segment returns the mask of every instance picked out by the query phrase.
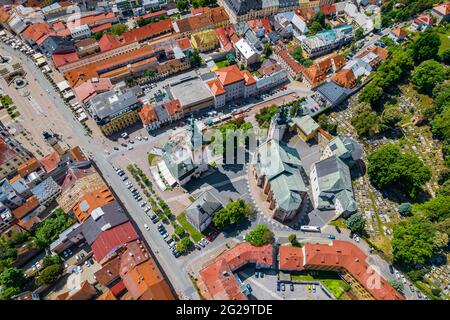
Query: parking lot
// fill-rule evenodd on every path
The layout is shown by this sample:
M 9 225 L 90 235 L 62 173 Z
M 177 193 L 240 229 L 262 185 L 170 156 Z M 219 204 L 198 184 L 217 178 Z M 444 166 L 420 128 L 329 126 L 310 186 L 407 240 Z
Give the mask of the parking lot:
M 255 277 L 255 269 L 253 265 L 252 267 L 248 267 L 238 270 L 237 274 L 240 280 L 245 284 L 251 284 L 252 292 L 248 299 L 259 300 L 330 300 L 330 297 L 321 289 L 319 285 L 315 285 L 315 291 L 311 285 L 303 284 L 293 284 L 293 292 L 290 283 L 284 283 L 284 292 L 283 289 L 283 285 L 280 286 L 280 291 L 277 290 L 277 282 L 278 278 L 276 270 L 257 270 L 263 273 L 263 277 Z

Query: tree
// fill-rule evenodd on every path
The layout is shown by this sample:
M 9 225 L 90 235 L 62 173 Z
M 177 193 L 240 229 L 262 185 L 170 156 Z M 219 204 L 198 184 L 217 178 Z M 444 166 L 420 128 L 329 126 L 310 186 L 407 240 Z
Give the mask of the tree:
M 293 245 L 297 243 L 297 241 L 296 234 L 290 234 L 288 238 L 289 242 Z
M 257 120 L 258 124 L 261 128 L 269 128 L 270 123 L 273 117 L 279 112 L 280 108 L 275 105 L 273 105 L 269 107 L 263 107 L 260 111 L 260 112 L 255 115 L 255 119 Z
M 321 11 L 318 11 L 316 15 L 315 16 L 314 21 L 316 21 L 323 27 L 325 26 L 325 22 L 326 18 L 325 14 Z
M 42 222 L 38 227 L 35 233 L 35 238 L 37 246 L 42 249 L 46 248 L 50 243 L 58 238 L 59 234 L 65 230 L 74 223 L 73 218 L 66 214 L 60 209 L 56 209 L 53 217 L 49 217 Z
M 323 29 L 321 24 L 319 22 L 315 21 L 313 21 L 310 26 L 309 29 L 308 28 L 310 34 L 316 34 L 316 33 L 321 31 Z
M 349 217 L 347 218 L 346 223 L 347 227 L 352 231 L 355 233 L 360 234 L 362 234 L 364 230 L 365 222 L 365 220 L 363 216 L 359 213 L 354 213 Z
M 226 58 L 229 66 L 230 65 L 235 64 L 236 60 L 235 54 L 234 53 L 230 53 L 226 55 Z
M 421 204 L 417 204 L 413 206 L 413 212 L 418 215 L 422 215 L 426 217 L 433 222 L 438 222 L 443 221 L 450 218 L 450 196 L 441 196 L 439 195 L 434 198 L 428 201 Z
M 359 94 L 358 99 L 359 102 L 371 103 L 369 104 L 373 105 L 377 102 L 381 100 L 380 99 L 383 94 L 383 89 L 379 86 L 377 85 L 375 81 L 371 82 L 373 83 L 370 83 L 363 88 Z
M 338 125 L 336 123 L 329 121 L 328 115 L 322 114 L 318 117 L 318 123 L 321 128 L 333 135 L 336 135 L 337 133 L 337 127 Z
M 436 86 L 433 90 L 434 103 L 436 108 L 436 112 L 439 114 L 446 110 L 448 108 L 450 108 L 450 81 L 446 81 Z
M 411 80 L 411 81 L 419 92 L 426 93 L 430 95 L 435 87 L 443 82 L 446 78 L 446 72 L 445 68 L 441 64 L 434 60 L 426 60 L 421 63 L 416 69 Z
M 185 233 L 185 229 L 181 226 L 177 226 L 175 229 L 175 231 L 174 231 L 177 236 L 181 236 Z
M 273 52 L 273 50 L 271 46 L 269 46 L 271 45 L 267 43 L 264 47 L 264 54 L 266 58 L 267 56 L 267 58 L 271 56 Z
M 355 116 L 351 119 L 351 123 L 360 137 L 364 136 L 368 137 L 372 137 L 378 131 L 379 125 L 379 120 L 375 112 L 369 111 L 363 111 Z
M 448 246 L 449 238 L 448 234 L 443 232 L 438 231 L 437 230 L 434 238 L 433 247 L 434 252 L 440 252 Z
M 443 51 L 441 55 L 441 59 L 445 64 L 449 65 L 450 63 L 450 49 L 447 49 Z
M 357 30 L 356 28 L 355 35 L 355 39 L 358 40 L 362 40 L 360 39 L 364 38 L 364 32 L 362 28 L 358 28 Z
M 441 41 L 438 34 L 432 31 L 426 31 L 421 33 L 416 41 L 412 43 L 411 47 L 412 51 L 412 57 L 415 63 L 418 64 L 425 60 L 436 59 L 438 55 L 439 48 L 441 44 Z
M 440 138 L 445 141 L 450 139 L 450 108 L 448 108 L 445 110 L 440 114 L 435 117 L 432 122 L 432 130 L 433 134 L 434 134 Z
M 412 207 L 411 203 L 407 202 L 403 203 L 398 207 L 398 213 L 402 216 L 407 216 L 411 215 L 412 211 Z
M 403 283 L 399 280 L 388 280 L 388 283 L 396 290 L 401 293 L 405 292 L 404 291 L 404 287 Z
M 202 61 L 202 59 L 198 50 L 196 48 L 189 56 L 190 63 L 192 67 L 199 67 L 201 65 Z
M 304 60 L 302 47 L 300 46 L 299 46 L 295 48 L 292 53 L 293 58 L 299 62 L 300 63 Z
M 155 71 L 152 69 L 148 69 L 144 72 L 144 76 L 150 78 L 154 76 L 155 75 Z
M 178 2 L 177 0 L 176 6 L 179 11 L 182 12 L 186 11 L 189 7 L 189 1 L 185 0 L 179 0 Z
M 247 241 L 254 246 L 255 246 L 259 247 L 272 242 L 273 238 L 273 232 L 267 227 L 268 226 L 263 224 L 259 224 L 252 230 L 246 235 L 246 241 Z
M 434 238 L 436 230 L 432 223 L 423 217 L 413 216 L 402 221 L 394 227 L 394 232 L 392 241 L 392 245 L 394 258 L 394 262 L 402 264 L 416 265 L 417 264 L 424 264 L 426 259 L 430 258 L 433 253 Z
M 25 281 L 25 277 L 22 270 L 15 267 L 9 267 L 2 271 L 0 275 L 0 286 L 6 288 L 12 287 L 13 288 L 19 288 L 23 285 Z
M 0 300 L 10 300 L 12 296 L 16 295 L 20 293 L 20 288 L 14 287 L 6 287 L 0 289 Z
M 104 31 L 102 31 L 94 33 L 92 37 L 96 40 L 97 40 L 97 41 L 101 39 L 104 33 Z
M 437 196 L 441 196 L 450 197 L 450 180 L 448 180 L 442 184 L 439 188 L 436 193 Z
M 62 263 L 61 262 L 61 258 L 57 255 L 46 255 L 43 260 L 42 267 L 43 269 L 51 265 L 58 264 Z
M 128 30 L 128 26 L 124 24 L 122 24 L 118 23 L 120 24 L 116 24 L 112 26 L 111 25 L 110 32 L 113 35 L 119 36 L 121 35 Z
M 384 130 L 391 129 L 397 126 L 397 125 L 402 119 L 402 115 L 398 109 L 394 107 L 390 108 L 388 108 L 384 110 L 381 116 L 380 130 Z
M 399 186 L 412 198 L 416 197 L 423 184 L 430 180 L 431 176 L 431 171 L 420 159 L 415 156 L 401 153 L 399 148 L 392 144 L 387 144 L 376 149 L 369 157 L 368 173 L 371 181 L 376 187 L 381 189 L 394 184 Z
M 187 252 L 190 247 L 192 243 L 189 237 L 184 237 L 178 242 L 177 242 L 176 246 L 176 250 L 181 253 Z
M 240 222 L 253 214 L 251 207 L 241 199 L 232 200 L 223 208 L 216 212 L 213 218 L 213 222 L 217 228 L 221 229 L 226 226 L 231 224 Z
M 60 264 L 53 264 L 43 269 L 40 273 L 38 279 L 39 284 L 41 285 L 45 285 L 54 283 L 59 277 L 63 272 L 64 270 L 63 266 Z

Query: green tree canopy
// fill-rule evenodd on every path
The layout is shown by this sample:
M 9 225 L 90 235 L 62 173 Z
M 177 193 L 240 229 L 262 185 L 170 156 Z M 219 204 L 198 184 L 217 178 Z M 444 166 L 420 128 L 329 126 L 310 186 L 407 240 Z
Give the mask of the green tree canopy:
M 178 242 L 177 242 L 176 246 L 176 250 L 181 253 L 183 253 L 189 250 L 189 249 L 192 244 L 191 239 L 190 241 L 189 237 L 184 237 Z
M 336 123 L 329 121 L 329 117 L 327 115 L 323 114 L 321 114 L 318 118 L 318 123 L 321 128 L 333 135 L 336 135 L 337 133 L 337 127 L 338 127 L 337 123 Z
M 196 48 L 189 56 L 190 63 L 192 67 L 199 67 L 201 65 L 202 61 L 202 59 L 198 50 Z
M 179 0 L 178 2 L 177 0 L 176 6 L 179 11 L 182 12 L 186 11 L 189 7 L 189 1 L 185 0 Z
M 74 223 L 74 219 L 69 216 L 59 209 L 58 208 L 55 212 L 54 216 L 49 217 L 42 222 L 38 227 L 35 233 L 35 237 L 36 243 L 38 247 L 43 249 L 47 247 L 52 242 L 58 238 L 59 234 L 65 230 L 69 227 Z
M 439 222 L 450 218 L 450 196 L 441 196 L 439 195 L 434 198 L 426 202 L 421 204 L 417 204 L 413 206 L 413 213 L 419 215 L 423 215 L 433 222 Z
M 303 50 L 301 46 L 298 46 L 293 50 L 292 55 L 294 59 L 301 63 L 304 59 L 303 54 Z
M 259 247 L 272 242 L 273 238 L 273 232 L 267 227 L 268 226 L 263 224 L 259 224 L 252 230 L 246 235 L 246 241 L 247 241 L 254 246 L 255 246 Z
M 40 273 L 38 279 L 39 284 L 43 285 L 50 284 L 54 283 L 63 272 L 64 270 L 63 266 L 60 264 L 53 264 L 43 269 Z
M 57 255 L 48 255 L 44 257 L 42 265 L 42 268 L 45 268 L 51 265 L 58 264 L 62 263 L 61 262 L 61 258 Z
M 128 26 L 124 24 L 118 23 L 120 24 L 114 24 L 110 29 L 110 33 L 113 35 L 119 36 L 121 35 L 128 30 Z
M 435 32 L 429 30 L 422 33 L 420 33 L 418 39 L 411 44 L 412 53 L 412 57 L 416 64 L 418 64 L 426 60 L 434 59 L 438 58 L 438 53 L 441 42 L 439 35 Z
M 221 229 L 226 226 L 231 224 L 240 222 L 253 214 L 251 207 L 241 199 L 232 200 L 223 208 L 216 212 L 213 218 L 213 222 L 217 228 Z
M 367 85 L 363 88 L 359 94 L 358 99 L 359 102 L 363 102 L 372 104 L 372 105 L 379 101 L 381 96 L 383 95 L 383 89 L 374 82 L 372 82 Z
M 397 126 L 398 124 L 402 119 L 402 115 L 398 108 L 392 107 L 391 107 L 384 110 L 381 116 L 381 120 L 380 129 L 383 130 L 391 129 Z
M 398 213 L 402 216 L 407 216 L 411 215 L 412 211 L 412 204 L 408 202 L 404 202 L 406 203 L 402 203 L 398 208 Z
M 6 288 L 12 287 L 13 288 L 19 288 L 23 285 L 25 281 L 25 277 L 23 272 L 22 270 L 15 267 L 10 267 L 3 270 L 0 274 L 0 286 Z
M 351 123 L 355 129 L 358 135 L 362 137 L 363 136 L 370 137 L 377 133 L 379 129 L 379 121 L 378 117 L 376 113 L 372 111 L 364 111 L 351 118 Z
M 392 144 L 387 144 L 376 149 L 369 157 L 368 173 L 371 181 L 377 188 L 383 188 L 395 184 L 399 185 L 411 198 L 415 198 L 424 183 L 430 180 L 431 176 L 431 171 L 420 159 L 415 156 L 401 153 L 399 148 Z
M 361 235 L 363 233 L 365 225 L 365 220 L 363 216 L 359 213 L 354 213 L 349 217 L 347 218 L 346 223 L 347 227 L 352 231 L 356 233 Z
M 449 48 L 445 50 L 444 50 L 441 55 L 441 58 L 444 63 L 448 65 L 450 64 L 450 48 Z
M 270 123 L 273 117 L 279 112 L 280 108 L 275 105 L 273 105 L 269 107 L 265 107 L 260 110 L 260 112 L 255 115 L 255 118 L 261 128 L 269 128 Z
M 438 85 L 442 83 L 446 78 L 446 71 L 443 65 L 438 62 L 434 60 L 426 60 L 421 63 L 416 69 L 411 80 L 411 81 L 415 86 L 418 91 L 424 93 L 431 94 L 434 88 Z
M 291 244 L 295 244 L 297 241 L 296 234 L 290 234 L 288 238 L 288 239 Z
M 432 223 L 425 218 L 421 217 L 413 216 L 402 221 L 397 225 L 395 226 L 393 238 L 391 243 L 393 248 L 394 261 L 401 264 L 415 265 L 419 263 L 424 264 L 426 260 L 432 256 L 433 252 L 434 237 L 436 230 Z
M 228 53 L 226 56 L 227 61 L 229 65 L 235 64 L 236 60 L 235 54 L 231 52 L 232 53 Z
M 443 196 L 450 197 L 450 180 L 447 180 L 440 186 L 436 193 L 437 196 Z
M 436 86 L 433 90 L 434 103 L 436 108 L 437 113 L 441 113 L 450 107 L 450 81 L 446 81 Z
M 432 122 L 432 130 L 433 134 L 434 134 L 443 140 L 447 140 L 447 142 L 450 138 L 450 108 L 446 108 L 442 113 L 436 116 Z
M 399 280 L 393 280 L 389 279 L 388 282 L 394 289 L 401 293 L 405 292 L 404 291 L 404 287 L 403 283 Z

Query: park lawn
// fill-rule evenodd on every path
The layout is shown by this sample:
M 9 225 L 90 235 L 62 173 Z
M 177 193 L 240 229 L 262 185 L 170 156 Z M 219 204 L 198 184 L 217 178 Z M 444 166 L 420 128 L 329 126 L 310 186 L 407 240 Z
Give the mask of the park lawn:
M 177 218 L 177 220 L 184 229 L 188 232 L 195 243 L 198 243 L 204 236 L 203 234 L 196 229 L 188 222 L 186 218 L 185 213 L 181 213 Z
M 302 271 L 298 272 L 291 272 L 291 281 L 312 281 L 314 280 L 319 281 L 338 299 L 346 292 L 350 290 L 351 288 L 349 284 L 342 280 L 336 272 L 320 271 L 311 272 L 309 271 Z
M 440 41 L 441 39 L 441 44 L 439 48 L 439 54 L 442 54 L 446 49 L 450 48 L 450 31 L 445 34 L 439 33 Z
M 325 280 L 320 280 L 323 285 L 338 299 L 346 292 L 350 290 L 351 288 L 349 284 L 344 281 L 339 279 L 340 280 L 333 279 L 327 280 L 323 279 Z
M 223 60 L 215 62 L 216 66 L 219 68 L 221 68 L 229 66 L 229 64 L 228 60 L 224 59 L 226 60 Z

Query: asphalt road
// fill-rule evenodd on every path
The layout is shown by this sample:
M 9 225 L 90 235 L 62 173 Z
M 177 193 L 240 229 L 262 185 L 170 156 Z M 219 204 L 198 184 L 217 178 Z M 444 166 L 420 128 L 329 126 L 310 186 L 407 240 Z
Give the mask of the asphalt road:
M 53 101 L 58 110 L 63 116 L 67 124 L 72 130 L 82 144 L 81 146 L 88 155 L 97 165 L 108 183 L 114 190 L 122 202 L 125 206 L 131 217 L 139 228 L 142 235 L 151 248 L 171 283 L 181 299 L 199 299 L 198 295 L 193 286 L 188 276 L 181 268 L 177 260 L 173 256 L 167 245 L 157 231 L 153 224 L 136 201 L 132 197 L 128 190 L 105 157 L 102 145 L 96 144 L 90 137 L 85 134 L 85 130 L 79 122 L 74 120 L 72 112 L 65 104 L 59 95 L 31 59 L 10 47 L 1 44 L 2 48 L 9 52 L 10 54 L 21 58 L 21 62 L 25 63 L 36 79 L 36 84 L 41 86 L 43 93 L 47 88 L 49 91 L 48 95 Z M 145 222 L 151 227 L 151 231 L 146 231 L 144 227 Z

